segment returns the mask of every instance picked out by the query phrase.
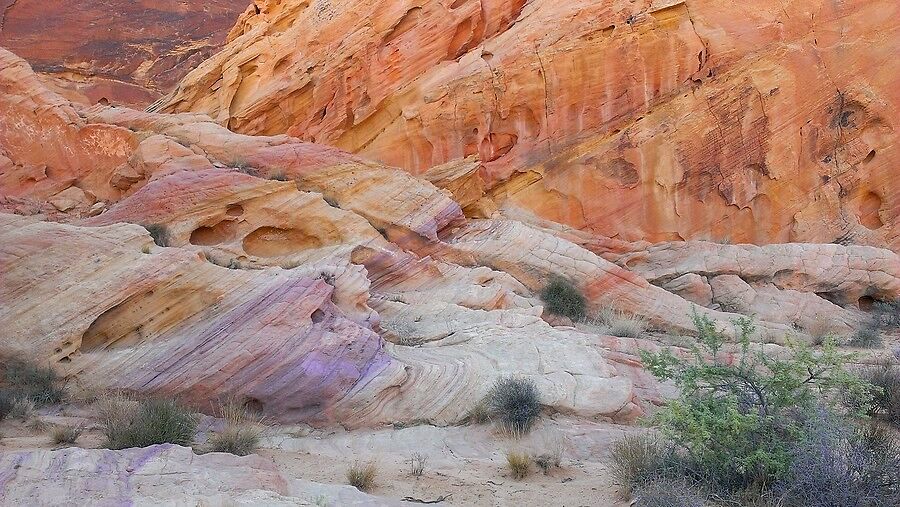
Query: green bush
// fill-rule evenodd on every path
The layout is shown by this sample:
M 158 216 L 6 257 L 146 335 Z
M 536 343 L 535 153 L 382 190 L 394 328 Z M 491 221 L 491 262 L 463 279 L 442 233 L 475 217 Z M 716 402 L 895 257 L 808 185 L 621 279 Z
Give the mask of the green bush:
M 148 224 L 143 226 L 150 234 L 155 244 L 161 247 L 169 247 L 171 239 L 169 231 L 166 225 L 162 224 Z
M 193 443 L 198 422 L 198 417 L 172 400 L 152 399 L 135 403 L 125 400 L 117 401 L 106 408 L 104 416 L 104 433 L 107 439 L 107 447 L 111 449 L 121 449 L 139 447 L 145 447 L 156 444 L 170 443 L 189 447 Z
M 763 490 L 786 473 L 791 462 L 791 451 L 804 435 L 804 417 L 821 405 L 838 413 L 852 406 L 855 415 L 863 415 L 871 406 L 874 388 L 845 369 L 854 360 L 855 355 L 839 353 L 834 342 L 828 339 L 819 354 L 802 345 L 792 345 L 790 358 L 782 359 L 768 358 L 761 348 L 751 347 L 750 339 L 755 329 L 750 319 L 735 320 L 735 332 L 740 349 L 734 360 L 727 360 L 723 350 L 727 337 L 710 319 L 695 312 L 692 317 L 698 332 L 698 342 L 686 359 L 677 358 L 668 350 L 657 354 L 642 352 L 641 356 L 646 367 L 659 379 L 674 381 L 681 394 L 654 417 L 665 437 L 676 445 L 687 461 L 690 474 L 700 482 L 719 492 L 734 493 L 749 489 Z
M 17 358 L 10 358 L 5 361 L 2 382 L 10 396 L 16 400 L 26 400 L 32 402 L 36 406 L 41 406 L 58 403 L 64 399 L 64 392 L 59 385 L 59 380 L 55 372 L 50 367 L 40 367 L 28 361 Z
M 540 297 L 545 304 L 547 309 L 551 314 L 565 316 L 576 322 L 583 320 L 586 315 L 586 311 L 587 301 L 581 292 L 568 280 L 559 276 L 554 276 L 549 283 L 542 291 Z
M 528 433 L 541 412 L 540 394 L 534 383 L 528 379 L 506 377 L 498 380 L 486 397 L 485 401 L 490 419 L 498 423 L 503 430 L 516 435 Z

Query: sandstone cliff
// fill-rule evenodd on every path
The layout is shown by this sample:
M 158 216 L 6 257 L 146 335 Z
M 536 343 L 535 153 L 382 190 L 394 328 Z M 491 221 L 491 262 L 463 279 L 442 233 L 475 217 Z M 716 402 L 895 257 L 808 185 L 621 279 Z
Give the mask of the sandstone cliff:
M 605 308 L 643 316 L 654 330 L 684 335 L 694 332 L 688 316 L 695 309 L 725 326 L 739 314 L 759 316 L 759 340 L 809 339 L 805 332 L 823 323 L 842 334 L 858 324 L 871 300 L 900 297 L 900 258 L 891 251 L 865 246 L 819 245 L 732 246 L 703 243 L 630 244 L 553 224 L 523 213 L 518 218 L 468 219 L 454 196 L 466 196 L 465 185 L 442 191 L 426 180 L 343 151 L 285 136 L 248 136 L 231 132 L 202 114 L 159 114 L 101 105 L 83 108 L 44 88 L 24 60 L 0 49 L 0 196 L 0 230 L 0 327 L 9 331 L 0 353 L 23 352 L 48 361 L 63 374 L 99 387 L 175 396 L 207 409 L 222 397 L 240 397 L 277 420 L 358 427 L 425 420 L 445 425 L 461 420 L 499 375 L 516 374 L 532 378 L 540 387 L 543 403 L 553 410 L 582 417 L 631 421 L 661 399 L 657 384 L 638 367 L 637 349 L 660 347 L 656 341 L 614 338 L 595 326 L 568 322 L 545 314 L 538 293 L 552 276 L 561 275 L 577 282 L 593 313 Z M 452 181 L 453 166 L 429 174 L 437 182 Z
M 171 0 L 107 0 L 100 2 L 88 0 L 63 1 L 57 0 L 0 0 L 0 46 L 9 49 L 29 61 L 47 83 L 69 98 L 92 104 L 102 99 L 117 103 L 143 107 L 171 90 L 184 75 L 210 56 L 225 42 L 227 34 L 235 19 L 249 4 L 251 0 L 207 0 L 200 3 Z
M 158 107 L 159 112 L 204 112 L 235 131 L 252 134 L 288 134 L 306 140 L 333 145 L 417 174 L 473 156 L 478 160 L 454 180 L 469 191 L 468 216 L 490 216 L 499 208 L 524 210 L 586 231 L 627 240 L 724 240 L 762 244 L 795 241 L 900 247 L 900 229 L 896 226 L 900 200 L 890 172 L 900 161 L 895 138 L 900 70 L 895 56 L 900 50 L 900 6 L 894 0 L 809 0 L 726 2 L 715 0 L 568 1 L 478 0 L 438 1 L 340 0 L 321 5 L 299 0 L 260 0 L 240 18 L 225 49 L 192 72 Z

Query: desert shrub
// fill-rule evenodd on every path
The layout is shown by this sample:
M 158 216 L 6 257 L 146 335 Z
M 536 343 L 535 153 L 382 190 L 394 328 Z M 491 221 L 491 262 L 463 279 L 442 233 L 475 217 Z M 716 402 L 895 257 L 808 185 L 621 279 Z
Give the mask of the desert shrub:
M 106 401 L 106 406 L 100 410 L 104 426 L 103 431 L 107 439 L 106 447 L 113 449 L 121 449 L 137 447 L 145 447 L 156 444 L 170 443 L 189 447 L 193 442 L 198 422 L 196 415 L 172 400 L 158 399 L 145 400 L 135 403 L 123 398 Z
M 284 182 L 289 180 L 284 171 L 277 171 L 273 173 L 272 174 L 269 178 L 271 180 Z
M 82 428 L 78 426 L 74 427 L 70 426 L 56 426 L 51 433 L 51 437 L 54 444 L 74 444 L 82 432 Z
M 531 457 L 527 454 L 518 452 L 510 452 L 506 454 L 507 464 L 513 478 L 517 480 L 521 480 L 529 475 L 531 469 L 532 461 Z
M 900 444 L 881 430 L 854 427 L 835 417 L 824 414 L 810 422 L 810 427 L 801 441 L 792 451 L 792 462 L 783 479 L 776 484 L 774 489 L 784 505 L 803 507 L 838 506 L 847 507 L 884 507 L 900 505 Z
M 377 464 L 370 462 L 365 464 L 355 463 L 348 469 L 347 476 L 348 483 L 361 491 L 368 492 L 374 489 L 377 475 Z
M 170 244 L 170 234 L 167 226 L 163 224 L 147 224 L 142 226 L 148 231 L 156 245 L 162 247 L 168 247 Z
M 610 334 L 617 337 L 636 338 L 640 337 L 646 329 L 646 322 L 641 318 L 637 316 L 632 316 L 622 315 L 621 317 L 613 321 L 610 325 Z
M 684 479 L 660 478 L 653 481 L 643 482 L 637 485 L 633 492 L 633 506 L 638 507 L 703 507 L 707 505 L 707 496 Z
M 648 482 L 654 482 L 669 477 L 676 477 L 683 474 L 683 464 L 678 460 L 674 446 L 653 435 L 626 435 L 623 439 L 614 443 L 611 452 L 611 463 L 610 472 L 615 483 L 621 487 L 624 494 L 628 495 L 636 488 Z
M 876 301 L 873 306 L 868 318 L 854 334 L 849 343 L 850 346 L 862 348 L 880 348 L 883 344 L 883 332 L 900 329 L 900 301 Z
M 421 477 L 424 473 L 426 466 L 427 462 L 427 458 L 424 454 L 418 453 L 414 453 L 411 457 L 409 461 L 410 465 L 410 472 L 412 476 L 417 477 Z
M 884 417 L 896 425 L 900 425 L 900 367 L 894 365 L 889 362 L 885 362 L 866 373 L 866 380 L 880 389 L 874 394 L 872 415 L 878 415 Z
M 485 400 L 490 419 L 498 423 L 503 430 L 515 435 L 520 435 L 528 433 L 541 412 L 540 394 L 535 384 L 529 379 L 505 377 L 498 380 L 488 394 Z
M 551 470 L 561 467 L 563 454 L 566 446 L 566 439 L 560 434 L 556 433 L 544 437 L 542 445 L 543 452 L 534 457 L 534 463 L 547 476 Z
M 867 322 L 853 334 L 848 344 L 853 347 L 870 349 L 873 348 L 880 348 L 883 344 L 882 329 L 872 322 Z
M 584 296 L 573 283 L 565 278 L 558 276 L 554 276 L 546 287 L 541 291 L 540 296 L 550 314 L 565 316 L 576 322 L 583 320 L 586 314 L 586 308 L 587 302 Z
M 236 400 L 230 400 L 219 407 L 219 415 L 225 422 L 224 429 L 210 437 L 207 447 L 208 452 L 220 452 L 234 454 L 240 456 L 245 456 L 253 453 L 258 449 L 262 434 L 260 427 L 262 419 L 250 416 L 243 405 Z
M 482 400 L 472 407 L 463 420 L 464 423 L 473 424 L 487 424 L 490 420 L 490 412 L 486 400 Z
M 874 388 L 845 369 L 856 356 L 838 352 L 833 340 L 827 340 L 819 354 L 802 345 L 792 345 L 790 358 L 780 359 L 766 357 L 761 347 L 751 349 L 750 338 L 755 330 L 751 320 L 743 319 L 735 320 L 735 333 L 740 350 L 731 361 L 721 352 L 727 337 L 710 319 L 695 312 L 692 317 L 698 332 L 698 342 L 687 359 L 676 358 L 669 350 L 658 354 L 642 352 L 643 363 L 658 378 L 673 381 L 681 390 L 680 396 L 658 413 L 655 419 L 667 440 L 674 443 L 687 461 L 690 475 L 718 493 L 725 495 L 748 489 L 763 490 L 784 474 L 790 465 L 792 448 L 804 436 L 804 417 L 820 405 L 837 412 L 852 409 L 855 415 L 862 415 L 870 408 Z
M 244 426 L 228 426 L 223 430 L 213 435 L 210 439 L 208 445 L 210 452 L 217 452 L 228 453 L 240 456 L 245 456 L 254 453 L 259 446 L 260 434 L 258 430 L 252 427 Z
M 0 392 L 0 422 L 12 413 L 11 412 L 15 403 L 15 399 L 12 393 L 8 390 L 2 389 Z
M 41 406 L 60 402 L 64 397 L 64 391 L 59 385 L 59 380 L 56 374 L 51 368 L 38 366 L 28 361 L 16 358 L 7 359 L 3 371 L 3 383 L 11 394 L 16 400 L 25 400 L 31 402 L 35 406 Z

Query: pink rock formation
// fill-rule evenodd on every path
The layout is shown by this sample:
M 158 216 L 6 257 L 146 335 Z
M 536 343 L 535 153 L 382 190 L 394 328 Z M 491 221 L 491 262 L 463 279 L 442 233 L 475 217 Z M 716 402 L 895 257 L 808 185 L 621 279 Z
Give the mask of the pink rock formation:
M 342 0 L 321 9 L 301 0 L 263 1 L 242 16 L 227 47 L 193 72 L 163 102 L 159 110 L 204 112 L 236 131 L 255 134 L 288 133 L 303 139 L 331 144 L 419 174 L 434 166 L 476 155 L 482 162 L 473 185 L 485 195 L 480 204 L 467 209 L 472 216 L 489 216 L 499 203 L 513 203 L 550 219 L 599 234 L 631 240 L 725 239 L 762 244 L 792 241 L 852 243 L 900 248 L 900 200 L 890 172 L 900 161 L 895 135 L 900 74 L 894 57 L 900 49 L 900 7 L 895 1 L 759 0 L 735 4 L 711 0 L 624 1 L 428 1 L 411 4 L 380 0 Z

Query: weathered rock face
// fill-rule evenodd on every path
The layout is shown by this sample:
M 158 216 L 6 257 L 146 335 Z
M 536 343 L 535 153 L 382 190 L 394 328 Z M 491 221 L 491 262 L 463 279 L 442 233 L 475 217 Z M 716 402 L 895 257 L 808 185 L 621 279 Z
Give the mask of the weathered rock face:
M 900 85 L 900 6 L 894 0 L 802 0 L 723 3 L 717 0 L 617 1 L 432 1 L 342 0 L 320 9 L 302 0 L 259 1 L 236 25 L 230 45 L 189 75 L 163 103 L 161 111 L 202 111 L 238 132 L 261 134 L 288 133 L 303 139 L 331 144 L 416 173 L 476 154 L 481 167 L 466 177 L 466 189 L 486 196 L 466 206 L 470 215 L 487 216 L 501 203 L 518 205 L 547 218 L 602 235 L 630 240 L 724 239 L 762 244 L 792 241 L 849 243 L 900 248 L 900 198 L 890 172 L 900 161 L 895 135 Z
M 835 316 L 835 329 L 844 330 L 864 316 L 859 299 L 898 297 L 898 256 L 887 250 L 839 245 L 750 247 L 694 243 L 632 244 L 555 224 L 508 206 L 503 212 L 521 219 L 467 219 L 458 201 L 482 208 L 471 160 L 437 166 L 421 178 L 347 152 L 286 136 L 250 136 L 231 132 L 204 115 L 151 113 L 102 105 L 82 108 L 43 88 L 24 61 L 0 49 L 0 164 L 0 209 L 20 214 L 0 213 L 0 328 L 10 332 L 0 343 L 0 354 L 21 351 L 93 386 L 172 396 L 205 408 L 223 398 L 242 398 L 274 419 L 359 427 L 425 420 L 442 425 L 459 422 L 501 375 L 525 376 L 538 384 L 545 407 L 579 417 L 632 421 L 660 398 L 658 386 L 639 366 L 637 349 L 658 346 L 649 341 L 602 336 L 592 327 L 550 326 L 538 293 L 552 275 L 565 275 L 586 294 L 592 310 L 604 308 L 643 315 L 656 330 L 691 334 L 689 315 L 694 308 L 724 326 L 740 314 L 759 313 L 759 328 L 776 341 L 791 333 L 804 340 L 799 301 Z M 793 300 L 797 313 L 776 311 Z M 36 216 L 21 216 L 31 206 Z
M 170 90 L 183 76 L 216 51 L 225 41 L 227 33 L 237 17 L 249 4 L 251 0 L 209 0 L 197 5 L 177 0 L 108 0 L 101 2 L 89 0 L 0 0 L 0 46 L 8 48 L 29 61 L 36 71 L 43 73 L 48 83 L 69 98 L 92 104 L 104 98 L 114 103 L 144 106 Z

